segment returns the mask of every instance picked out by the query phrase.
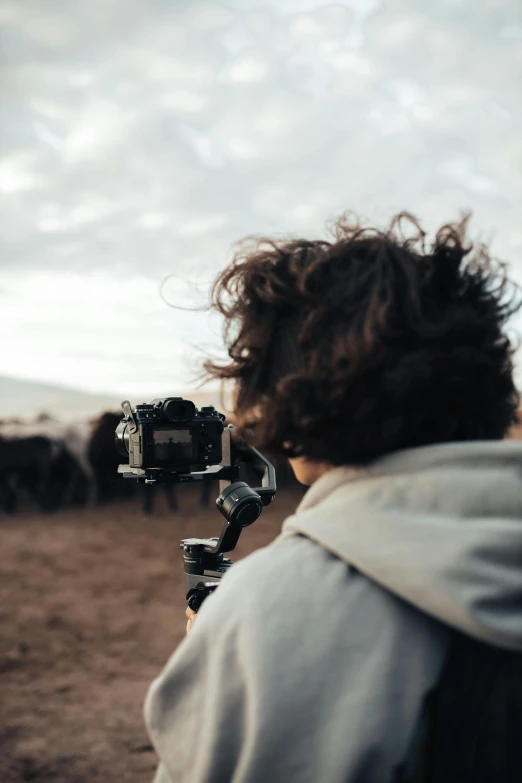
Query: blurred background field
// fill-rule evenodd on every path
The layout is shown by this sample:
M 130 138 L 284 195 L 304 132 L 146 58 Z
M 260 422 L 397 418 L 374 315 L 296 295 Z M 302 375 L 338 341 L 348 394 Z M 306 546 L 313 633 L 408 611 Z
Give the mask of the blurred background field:
M 219 535 L 223 521 L 213 504 L 219 485 L 170 488 L 147 486 L 123 479 L 116 470 L 124 460 L 115 448 L 114 430 L 122 414 L 115 406 L 100 413 L 106 397 L 72 392 L 59 387 L 12 380 L 4 389 L 18 392 L 19 406 L 11 397 L 13 408 L 26 414 L 0 421 L 0 782 L 31 781 L 77 783 L 97 780 L 107 782 L 151 780 L 156 759 L 143 725 L 142 706 L 146 690 L 182 638 L 185 628 L 185 580 L 179 542 L 181 538 Z M 285 462 L 276 462 L 279 489 L 276 500 L 241 538 L 234 560 L 275 539 L 285 516 L 292 512 L 302 494 Z M 198 404 L 219 403 L 218 395 L 211 393 L 190 395 Z
M 144 728 L 141 706 L 147 689 L 179 642 L 185 631 L 184 573 L 179 544 L 180 537 L 217 535 L 221 518 L 214 508 L 198 509 L 198 493 L 184 486 L 179 494 L 179 512 L 171 513 L 161 504 L 152 517 L 144 518 L 139 507 L 131 501 L 95 510 L 85 508 L 63 509 L 45 517 L 31 509 L 0 519 L 2 554 L 0 561 L 0 780 L 4 783 L 31 781 L 73 783 L 131 781 L 135 783 L 152 779 L 155 757 Z M 294 509 L 301 492 L 286 489 L 251 528 L 242 533 L 235 560 L 270 541 L 278 534 L 283 518 Z

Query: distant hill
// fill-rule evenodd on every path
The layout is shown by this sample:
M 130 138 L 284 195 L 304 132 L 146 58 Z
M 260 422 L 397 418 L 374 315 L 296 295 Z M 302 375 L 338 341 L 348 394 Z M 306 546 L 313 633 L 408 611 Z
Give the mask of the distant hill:
M 121 402 L 126 397 L 115 394 L 95 394 L 71 388 L 35 381 L 24 380 L 0 375 L 0 419 L 12 418 L 31 419 L 43 413 L 64 420 L 79 418 L 91 418 L 107 410 L 119 411 Z M 219 392 L 201 392 L 185 394 L 178 392 L 181 396 L 185 396 L 194 401 L 197 406 L 212 404 L 219 406 Z M 136 396 L 130 400 L 135 404 L 159 395 L 155 394 Z

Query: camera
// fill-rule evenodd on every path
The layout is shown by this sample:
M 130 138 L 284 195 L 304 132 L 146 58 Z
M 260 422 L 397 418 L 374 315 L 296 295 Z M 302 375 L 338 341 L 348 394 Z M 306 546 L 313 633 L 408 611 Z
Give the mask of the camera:
M 124 417 L 116 429 L 116 444 L 119 452 L 124 458 L 128 458 L 129 469 L 147 471 L 156 470 L 186 473 L 205 469 L 209 466 L 219 464 L 222 459 L 222 438 L 225 416 L 217 411 L 213 406 L 206 406 L 198 410 L 192 401 L 177 397 L 153 399 L 151 403 L 138 404 L 133 412 L 128 401 L 122 403 Z
M 179 397 L 166 397 L 137 405 L 133 412 L 129 401 L 122 402 L 123 417 L 115 432 L 116 443 L 119 453 L 128 460 L 128 464 L 120 465 L 118 471 L 125 478 L 148 484 L 169 483 L 191 483 L 214 480 L 219 481 L 219 495 L 215 504 L 225 521 L 220 536 L 211 538 L 188 538 L 181 541 L 186 582 L 186 598 L 191 608 L 197 611 L 208 595 L 215 590 L 221 579 L 232 565 L 232 560 L 223 556 L 234 549 L 243 529 L 251 525 L 261 514 L 263 507 L 271 504 L 276 492 L 276 480 L 273 465 L 256 449 L 233 437 L 233 426 L 223 424 L 226 417 L 212 406 L 197 409 L 193 402 Z M 242 479 L 241 470 L 250 471 L 256 486 L 252 488 L 248 482 Z

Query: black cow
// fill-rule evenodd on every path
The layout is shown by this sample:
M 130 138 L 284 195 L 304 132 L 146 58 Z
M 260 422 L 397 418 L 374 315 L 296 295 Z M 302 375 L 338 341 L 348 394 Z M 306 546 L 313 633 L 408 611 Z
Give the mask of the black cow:
M 52 505 L 50 496 L 52 471 L 55 461 L 59 455 L 59 450 L 56 444 L 44 436 L 38 435 L 32 435 L 25 437 L 10 437 L 0 436 L 0 492 L 2 509 L 7 513 L 14 513 L 18 507 L 20 494 L 27 494 L 34 500 L 42 511 L 48 511 Z

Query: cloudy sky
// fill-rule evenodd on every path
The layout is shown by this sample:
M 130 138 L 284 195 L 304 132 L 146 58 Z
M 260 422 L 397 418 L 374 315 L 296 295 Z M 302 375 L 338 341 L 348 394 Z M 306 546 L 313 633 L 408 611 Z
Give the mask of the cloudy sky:
M 473 232 L 493 241 L 493 250 L 512 263 L 513 275 L 522 283 L 522 12 L 519 0 L 346 0 L 332 4 L 306 0 L 2 0 L 1 161 L 0 374 L 62 383 L 91 391 L 136 394 L 154 389 L 189 390 L 198 349 L 218 345 L 220 324 L 205 314 L 171 309 L 160 296 L 162 280 L 165 298 L 175 304 L 190 303 L 229 259 L 234 241 L 251 232 L 324 234 L 324 223 L 349 208 L 381 224 L 396 210 L 410 209 L 431 229 L 467 208 L 474 210 Z

